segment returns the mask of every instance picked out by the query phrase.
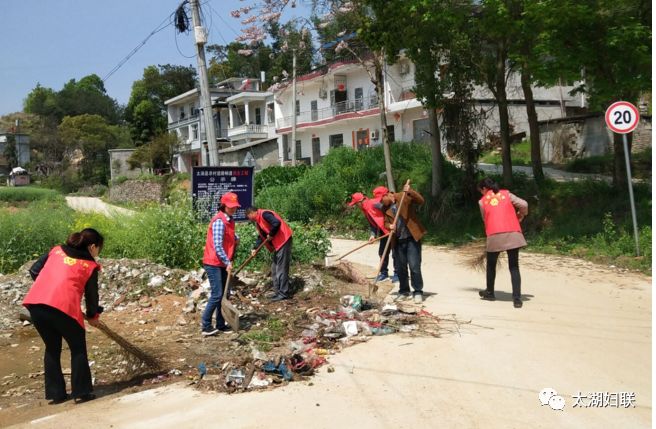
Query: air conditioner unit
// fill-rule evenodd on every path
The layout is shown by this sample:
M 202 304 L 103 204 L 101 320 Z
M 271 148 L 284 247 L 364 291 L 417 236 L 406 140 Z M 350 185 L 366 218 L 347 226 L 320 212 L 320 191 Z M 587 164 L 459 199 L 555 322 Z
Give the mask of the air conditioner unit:
M 409 73 L 410 71 L 410 64 L 407 62 L 403 62 L 399 64 L 399 71 L 400 75 L 405 75 Z
M 371 135 L 371 139 L 374 140 L 378 140 L 380 135 L 379 132 L 379 130 L 375 129 L 377 130 L 372 131 Z
M 319 91 L 318 95 L 320 99 L 326 99 L 327 97 L 327 91 L 325 87 L 323 87 L 319 89 Z

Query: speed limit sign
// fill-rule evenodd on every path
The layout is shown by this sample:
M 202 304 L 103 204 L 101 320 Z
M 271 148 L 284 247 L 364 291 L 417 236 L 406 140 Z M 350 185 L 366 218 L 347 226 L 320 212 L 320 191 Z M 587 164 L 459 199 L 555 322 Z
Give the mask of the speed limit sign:
M 607 126 L 614 132 L 620 134 L 626 134 L 632 132 L 638 124 L 639 120 L 639 113 L 637 108 L 631 103 L 624 101 L 619 101 L 614 103 L 606 110 L 605 119 Z

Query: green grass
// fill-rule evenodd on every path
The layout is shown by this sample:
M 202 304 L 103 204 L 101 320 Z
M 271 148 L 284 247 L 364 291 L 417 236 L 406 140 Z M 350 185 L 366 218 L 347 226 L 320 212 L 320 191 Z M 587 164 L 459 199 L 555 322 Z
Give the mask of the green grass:
M 513 165 L 531 166 L 530 142 L 527 140 L 523 140 L 522 142 L 511 145 L 511 157 Z M 502 164 L 501 152 L 497 150 L 492 150 L 481 155 L 480 162 L 492 164 Z
M 573 160 L 563 166 L 566 171 L 582 173 L 596 174 L 612 176 L 614 168 L 614 158 L 612 154 L 597 156 Z M 652 153 L 651 148 L 641 152 L 632 154 L 632 176 L 641 179 L 651 179 L 652 167 Z
M 240 339 L 254 344 L 256 348 L 264 352 L 269 351 L 284 336 L 287 331 L 287 327 L 283 321 L 273 316 L 268 318 L 262 327 L 249 330 L 249 331 L 240 335 Z
M 9 202 L 28 201 L 28 202 L 41 200 L 50 201 L 59 199 L 63 199 L 62 195 L 58 192 L 52 189 L 41 188 L 32 186 L 27 186 L 23 187 L 4 187 L 0 188 L 0 201 Z

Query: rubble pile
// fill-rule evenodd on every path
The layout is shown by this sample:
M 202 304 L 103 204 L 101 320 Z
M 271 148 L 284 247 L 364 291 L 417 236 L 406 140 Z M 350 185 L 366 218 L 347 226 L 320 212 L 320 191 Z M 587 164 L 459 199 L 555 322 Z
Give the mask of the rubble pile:
M 164 382 L 184 380 L 202 390 L 237 392 L 269 388 L 310 377 L 321 366 L 328 365 L 328 372 L 335 371 L 329 364 L 330 356 L 351 345 L 368 341 L 373 337 L 401 332 L 405 335 L 440 335 L 454 320 L 426 312 L 422 305 L 406 301 L 394 302 L 391 295 L 382 301 L 364 299 L 369 287 L 366 278 L 353 267 L 337 270 L 316 266 L 295 266 L 292 270 L 291 284 L 294 295 L 290 300 L 275 302 L 269 301 L 271 281 L 268 273 L 247 271 L 231 285 L 231 302 L 239 309 L 241 330 L 210 337 L 200 336 L 200 318 L 209 294 L 209 283 L 203 276 L 203 270 L 191 271 L 172 269 L 146 261 L 123 259 L 103 259 L 100 280 L 101 305 L 105 306 L 102 321 L 138 347 L 157 357 L 165 369 L 156 373 L 126 357 L 118 346 L 96 329 L 89 328 L 87 342 L 97 392 L 101 395 L 130 389 L 139 389 Z M 26 263 L 16 274 L 0 276 L 0 335 L 0 353 L 18 362 L 4 381 L 5 396 L 0 395 L 0 409 L 28 401 L 42 399 L 42 376 L 29 376 L 42 370 L 42 342 L 32 327 L 19 319 L 20 302 L 32 283 Z M 381 283 L 380 296 L 385 296 L 393 285 Z

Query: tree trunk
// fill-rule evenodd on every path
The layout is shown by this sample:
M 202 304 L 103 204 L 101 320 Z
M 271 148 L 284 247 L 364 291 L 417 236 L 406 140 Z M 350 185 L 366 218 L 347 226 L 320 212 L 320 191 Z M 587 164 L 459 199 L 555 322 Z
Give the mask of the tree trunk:
M 624 156 L 623 141 L 623 137 L 621 134 L 613 133 L 614 164 L 613 179 L 613 184 L 617 189 L 624 190 L 626 189 L 628 182 Z M 631 152 L 633 136 L 633 132 L 627 135 L 627 143 L 629 155 L 629 162 L 631 162 Z
M 500 127 L 500 134 L 502 150 L 503 181 L 504 186 L 510 187 L 512 183 L 512 164 L 510 150 L 510 131 L 508 107 L 506 92 L 505 74 L 506 70 L 505 64 L 506 56 L 505 43 L 500 43 L 497 48 L 495 86 L 499 113 Z
M 437 113 L 435 108 L 429 108 L 428 111 L 429 124 L 431 148 L 432 163 L 431 197 L 438 198 L 442 190 L 443 178 L 443 155 L 441 149 L 441 141 Z
M 525 99 L 527 115 L 529 126 L 532 170 L 534 179 L 538 184 L 544 182 L 544 175 L 542 167 L 540 138 L 537 113 L 535 106 L 531 84 L 530 73 L 526 64 L 522 64 L 521 83 Z
M 382 54 L 374 59 L 375 63 L 375 85 L 378 98 L 379 112 L 382 131 L 384 156 L 387 182 L 387 187 L 391 192 L 395 192 L 395 186 L 392 173 L 391 154 L 390 145 L 387 127 L 386 113 L 385 96 L 383 72 L 384 58 Z

